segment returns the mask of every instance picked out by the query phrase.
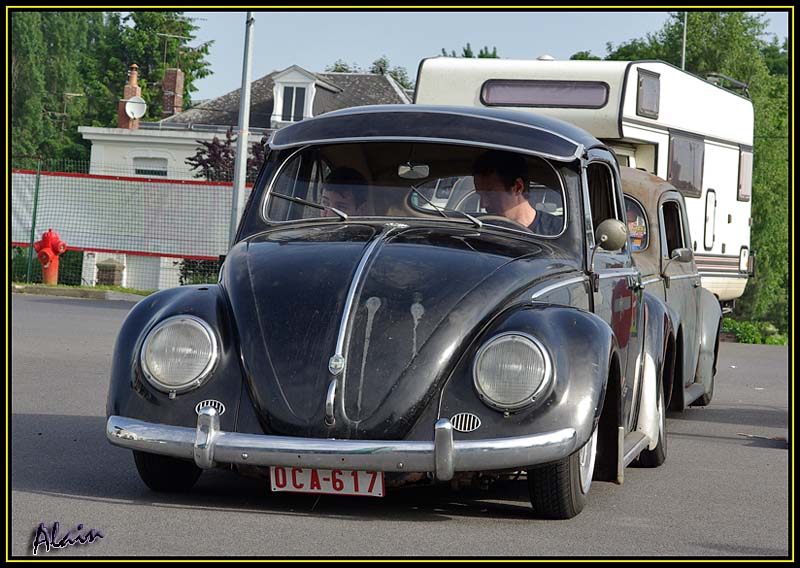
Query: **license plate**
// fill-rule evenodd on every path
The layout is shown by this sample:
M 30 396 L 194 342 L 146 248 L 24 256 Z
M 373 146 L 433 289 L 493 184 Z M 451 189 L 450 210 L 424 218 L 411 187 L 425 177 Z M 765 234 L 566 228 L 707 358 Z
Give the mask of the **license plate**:
M 347 495 L 380 497 L 384 497 L 384 472 L 367 471 L 329 470 L 305 468 L 270 466 L 270 473 L 271 491 L 276 492 L 290 492 Z

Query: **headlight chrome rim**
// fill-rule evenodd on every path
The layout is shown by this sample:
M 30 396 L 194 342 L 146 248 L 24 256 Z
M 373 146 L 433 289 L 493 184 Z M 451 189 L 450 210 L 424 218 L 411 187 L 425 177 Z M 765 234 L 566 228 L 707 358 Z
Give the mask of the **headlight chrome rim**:
M 142 345 L 140 356 L 140 364 L 143 374 L 151 385 L 162 392 L 180 394 L 198 388 L 211 374 L 216 365 L 219 358 L 219 349 L 217 337 L 210 325 L 204 320 L 194 315 L 182 314 L 168 317 L 159 322 L 149 330 Z M 147 365 L 146 356 L 148 346 L 159 330 L 178 321 L 188 321 L 200 327 L 208 338 L 211 346 L 211 355 L 208 362 L 198 376 L 186 383 L 177 386 L 164 383 L 158 380 L 150 371 Z
M 502 412 L 512 412 L 526 408 L 536 403 L 552 384 L 554 375 L 550 353 L 541 341 L 528 333 L 515 331 L 508 331 L 493 336 L 484 343 L 475 355 L 472 366 L 473 384 L 481 401 L 489 407 Z M 532 343 L 534 347 L 538 349 L 542 357 L 544 365 L 544 377 L 538 388 L 528 397 L 518 403 L 512 405 L 500 403 L 489 397 L 481 386 L 478 376 L 478 367 L 482 357 L 488 348 L 492 346 L 495 342 L 507 336 L 515 336 L 520 337 Z

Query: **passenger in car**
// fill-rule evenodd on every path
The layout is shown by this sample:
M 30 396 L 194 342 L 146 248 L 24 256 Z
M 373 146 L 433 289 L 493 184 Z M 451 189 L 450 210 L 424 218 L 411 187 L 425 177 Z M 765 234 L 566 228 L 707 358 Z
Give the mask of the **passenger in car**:
M 348 215 L 365 215 L 367 192 L 367 183 L 365 179 L 357 170 L 347 167 L 340 167 L 331 171 L 324 181 L 320 204 L 325 206 L 334 208 Z M 332 217 L 337 215 L 329 210 L 322 210 L 322 217 Z
M 561 232 L 562 224 L 561 218 L 535 209 L 529 201 L 529 184 L 527 163 L 522 155 L 495 150 L 491 150 L 479 155 L 473 166 L 473 178 L 476 190 L 480 196 L 482 206 L 489 215 L 497 215 L 505 217 L 540 235 L 556 235 Z

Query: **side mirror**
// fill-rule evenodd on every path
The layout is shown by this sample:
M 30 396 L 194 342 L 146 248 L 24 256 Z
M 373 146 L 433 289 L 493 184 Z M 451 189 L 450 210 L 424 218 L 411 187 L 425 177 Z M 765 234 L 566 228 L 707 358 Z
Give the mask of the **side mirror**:
M 598 225 L 595 235 L 595 239 L 598 246 L 603 249 L 609 251 L 613 251 L 621 249 L 627 243 L 628 237 L 627 229 L 623 223 L 616 219 L 607 219 Z
M 670 260 L 674 260 L 678 262 L 685 263 L 691 262 L 693 259 L 693 253 L 691 249 L 687 248 L 679 248 L 673 250 L 671 255 Z

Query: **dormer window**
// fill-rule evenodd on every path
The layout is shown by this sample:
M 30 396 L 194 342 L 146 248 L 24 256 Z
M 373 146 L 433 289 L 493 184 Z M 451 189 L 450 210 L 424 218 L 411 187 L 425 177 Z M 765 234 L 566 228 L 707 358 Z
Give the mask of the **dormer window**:
M 301 121 L 304 116 L 304 109 L 306 94 L 306 89 L 303 87 L 284 86 L 283 91 L 283 102 L 281 120 L 285 122 L 294 122 Z

